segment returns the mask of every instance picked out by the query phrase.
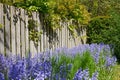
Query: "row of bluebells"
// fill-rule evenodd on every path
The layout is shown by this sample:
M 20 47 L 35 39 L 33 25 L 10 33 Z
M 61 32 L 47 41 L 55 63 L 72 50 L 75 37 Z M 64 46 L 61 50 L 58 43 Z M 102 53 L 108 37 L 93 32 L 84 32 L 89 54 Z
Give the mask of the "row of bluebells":
M 64 47 L 65 48 L 59 48 L 54 51 L 47 51 L 43 53 L 40 53 L 33 57 L 29 53 L 26 57 L 14 56 L 8 56 L 6 57 L 1 54 L 0 55 L 0 80 L 101 80 L 105 79 L 109 80 L 110 76 L 111 76 L 110 74 L 112 70 L 116 63 L 116 57 L 112 56 L 112 54 L 113 50 L 111 49 L 109 45 L 101 44 L 83 44 L 85 45 L 80 45 L 69 49 Z M 104 74 L 100 74 L 103 73 L 104 71 Z M 106 77 L 103 77 L 104 76 Z

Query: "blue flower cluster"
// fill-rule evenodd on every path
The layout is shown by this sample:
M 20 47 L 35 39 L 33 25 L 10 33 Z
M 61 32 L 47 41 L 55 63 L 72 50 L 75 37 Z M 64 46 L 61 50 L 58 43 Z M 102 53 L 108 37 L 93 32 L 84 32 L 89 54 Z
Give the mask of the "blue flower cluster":
M 70 64 L 61 63 L 61 65 L 59 66 L 56 65 L 56 70 L 54 70 L 54 67 L 52 65 L 53 62 L 51 60 L 52 57 L 55 57 L 55 62 L 58 62 L 59 54 L 65 54 L 63 55 L 71 57 L 71 59 L 75 57 L 74 56 L 78 54 L 82 55 L 87 51 L 91 53 L 90 55 L 92 56 L 97 66 L 97 64 L 99 64 L 100 59 L 104 59 L 105 61 L 103 65 L 105 66 L 103 67 L 111 68 L 111 66 L 114 66 L 116 62 L 116 58 L 111 56 L 111 52 L 112 53 L 110 48 L 109 45 L 99 44 L 84 44 L 86 45 L 81 45 L 74 47 L 70 49 L 63 47 L 65 48 L 61 48 L 54 50 L 56 51 L 47 51 L 43 53 L 37 54 L 36 56 L 32 57 L 31 56 L 29 53 L 28 56 L 24 58 L 17 56 L 12 56 L 6 57 L 1 54 L 0 55 L 0 80 L 47 80 L 68 80 L 69 77 L 67 77 L 68 73 L 70 72 L 73 65 L 74 64 L 68 63 Z M 93 73 L 92 72 L 92 76 L 89 75 L 89 69 L 85 69 L 79 68 L 79 69 L 74 75 L 73 80 L 98 80 L 98 78 L 99 74 L 97 70 Z M 55 71 L 57 72 L 54 72 Z
M 98 75 L 98 72 L 93 73 L 92 77 L 90 79 L 89 74 L 89 70 L 87 69 L 83 70 L 80 68 L 75 75 L 74 80 L 99 80 L 97 79 Z

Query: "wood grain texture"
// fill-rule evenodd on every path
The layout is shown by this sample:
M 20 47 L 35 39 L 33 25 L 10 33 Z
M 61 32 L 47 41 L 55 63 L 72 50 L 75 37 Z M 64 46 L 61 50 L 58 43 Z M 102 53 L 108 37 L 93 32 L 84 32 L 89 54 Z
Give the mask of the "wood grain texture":
M 11 53 L 14 55 L 16 55 L 16 35 L 15 37 L 16 33 L 16 24 L 14 16 L 15 16 L 15 9 L 12 5 L 11 8 L 11 14 L 12 12 L 11 17 L 11 44 L 12 42 L 11 46 L 12 50 Z
M 0 53 L 4 54 L 4 28 L 3 15 L 3 4 L 0 4 Z
M 11 36 L 10 33 L 11 28 L 10 23 L 10 14 L 11 16 L 10 10 L 10 6 L 6 5 L 4 5 L 4 13 L 5 25 L 4 29 L 5 27 L 5 33 L 4 31 L 5 35 L 5 48 L 6 54 L 5 52 L 6 55 L 10 54 L 11 47 L 10 44 L 11 46 L 10 41 Z

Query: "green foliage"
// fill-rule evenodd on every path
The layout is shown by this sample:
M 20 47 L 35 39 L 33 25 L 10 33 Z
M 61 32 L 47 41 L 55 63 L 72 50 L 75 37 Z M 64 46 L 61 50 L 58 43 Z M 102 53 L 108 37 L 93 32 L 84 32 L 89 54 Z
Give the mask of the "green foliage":
M 70 24 L 73 26 L 79 27 L 77 28 L 81 27 L 76 24 L 87 25 L 90 20 L 90 15 L 87 10 L 86 7 L 79 2 L 78 4 L 76 1 L 77 0 L 72 1 L 74 0 L 59 0 L 59 2 L 52 0 L 25 0 L 24 2 L 20 2 L 14 3 L 15 6 L 24 8 L 28 10 L 29 11 L 37 11 L 41 13 L 45 16 L 44 19 L 44 24 L 46 24 L 47 22 L 48 26 L 46 27 L 49 27 L 54 30 L 58 29 L 59 27 L 59 30 L 62 26 L 61 27 L 60 22 L 64 21 L 65 22 L 70 22 L 72 19 L 75 23 L 74 25 Z M 72 32 L 76 32 L 75 31 L 76 28 L 74 27 L 73 28 Z
M 90 43 L 98 43 L 103 42 L 107 44 L 111 44 L 114 45 L 114 53 L 118 59 L 119 62 L 120 58 L 120 45 L 119 47 L 120 43 L 120 34 L 119 36 L 120 32 L 119 33 L 120 29 L 120 19 L 119 12 L 118 12 L 114 10 L 113 10 L 109 13 L 110 15 L 110 17 L 101 17 L 103 18 L 99 17 L 94 17 L 96 18 L 92 19 L 89 25 L 87 30 L 89 31 L 87 33 L 88 37 L 89 37 L 87 42 Z
M 42 33 L 40 30 L 39 32 L 37 28 L 38 28 L 37 22 L 31 19 L 29 19 L 28 23 L 29 35 L 30 40 L 34 41 L 37 46 L 37 42 L 38 42 L 40 37 Z
M 93 58 L 89 52 L 84 52 L 82 55 L 78 54 L 72 59 L 72 68 L 69 75 L 70 79 L 70 80 L 73 79 L 74 76 L 78 69 L 82 68 L 84 70 L 85 69 L 89 69 L 89 73 L 91 77 L 93 72 L 94 73 L 96 69 L 96 67 L 95 62 Z
M 63 0 L 59 2 L 59 6 L 58 4 L 55 9 L 55 13 L 60 14 L 62 18 L 63 19 L 67 19 L 65 18 L 69 19 L 67 20 L 72 19 L 81 24 L 88 24 L 88 23 L 90 19 L 90 15 L 86 9 L 86 7 L 79 2 L 77 4 L 76 0 Z
M 1 25 L 0 23 L 0 30 L 3 26 L 2 23 Z
M 81 67 L 83 70 L 87 69 L 89 70 L 89 74 L 91 74 L 88 76 L 92 77 L 93 73 L 97 71 L 99 73 L 98 78 L 98 80 L 108 80 L 106 79 L 111 80 L 113 80 L 113 75 L 114 71 L 113 73 L 114 66 L 109 67 L 111 68 L 106 68 L 105 61 L 106 63 L 106 57 L 104 57 L 109 55 L 105 53 L 107 52 L 102 51 L 100 52 L 99 59 L 98 63 L 96 63 L 92 55 L 90 55 L 94 53 L 89 53 L 91 52 L 87 51 L 81 54 L 79 54 L 79 53 L 74 56 L 69 56 L 65 54 L 61 53 L 59 53 L 61 54 L 53 57 L 52 58 L 51 60 L 52 64 L 52 68 L 53 66 L 52 70 L 54 74 L 51 75 L 53 75 L 60 72 L 60 67 L 63 65 L 67 66 L 66 67 L 64 71 L 67 72 L 67 79 L 72 80 L 75 75 L 75 74 Z M 68 65 L 71 64 L 72 64 L 72 66 L 70 70 L 68 70 Z M 112 70 L 109 70 L 110 69 Z
M 88 42 L 91 43 L 96 43 L 105 42 L 103 41 L 109 42 L 107 41 L 111 39 L 111 37 L 109 36 L 105 38 L 103 37 L 106 36 L 102 34 L 106 34 L 107 36 L 106 32 L 107 34 L 106 30 L 110 30 L 111 28 L 111 26 L 109 26 L 110 20 L 109 21 L 109 16 L 99 16 L 94 18 L 93 18 L 89 24 L 89 26 L 87 28 L 87 34 L 89 38 L 88 37 Z
M 72 67 L 70 71 L 67 69 L 69 67 L 66 67 L 65 71 L 66 69 L 65 73 L 66 71 L 68 73 L 67 77 L 69 78 L 66 78 L 72 80 L 75 75 L 75 73 L 76 73 L 78 69 L 82 68 L 84 70 L 85 69 L 89 69 L 90 75 L 91 77 L 93 72 L 94 73 L 96 69 L 96 67 L 95 62 L 93 58 L 89 52 L 85 52 L 84 54 L 83 52 L 83 55 L 78 54 L 73 57 L 67 56 L 64 54 L 59 55 L 59 59 L 58 57 L 52 57 L 51 61 L 52 59 L 52 64 L 53 70 L 52 71 L 56 74 L 57 72 L 58 74 L 60 70 L 60 66 L 63 65 L 69 66 L 67 65 L 72 64 Z
M 69 64 L 71 64 L 71 58 L 65 55 L 61 54 L 61 55 L 58 56 L 60 57 L 56 57 L 56 56 L 51 58 L 52 66 L 52 72 L 53 74 L 51 75 L 54 75 L 58 73 L 59 75 L 60 71 L 60 67 L 63 65 L 67 67 L 65 67 L 63 72 L 69 73 L 71 71 L 67 68 L 69 68 Z M 68 73 L 67 76 L 69 79 Z
M 88 11 L 90 12 L 92 17 L 101 16 L 106 16 L 108 13 L 111 7 L 112 6 L 110 6 L 113 0 L 112 1 L 108 0 L 80 0 L 80 2 L 86 6 L 87 6 Z
M 60 22 L 70 22 L 71 20 L 76 23 L 71 23 L 71 26 L 73 26 L 71 31 L 71 28 L 70 31 L 70 32 L 74 34 L 71 34 L 75 37 L 77 36 L 75 35 L 79 35 L 75 33 L 76 29 L 80 27 L 78 24 L 83 25 L 87 25 L 90 20 L 90 15 L 88 11 L 87 10 L 85 5 L 81 4 L 81 2 L 77 2 L 77 0 L 57 0 L 59 1 L 53 0 L 21 0 L 23 1 L 19 0 L 14 0 L 16 1 L 11 1 L 12 4 L 17 7 L 21 7 L 28 10 L 29 15 L 31 15 L 31 12 L 34 11 L 38 11 L 38 12 L 43 14 L 45 16 L 44 19 L 44 24 L 48 23 L 46 24 L 49 24 L 45 27 L 49 27 L 54 30 L 59 29 L 63 28 L 62 27 L 62 25 L 60 25 Z M 9 1 L 4 2 L 6 3 Z M 69 26 L 67 27 L 70 28 Z M 75 26 L 77 27 L 74 27 Z
M 118 0 L 111 0 L 113 1 L 105 0 L 106 1 L 94 0 L 90 1 L 84 0 L 86 1 L 82 1 L 83 4 L 87 6 L 88 10 L 91 14 L 92 18 L 87 28 L 87 34 L 88 38 L 87 43 L 99 43 L 104 42 L 102 43 L 110 44 L 114 45 L 114 53 L 118 59 L 119 62 L 120 60 L 120 34 L 119 36 L 120 32 L 119 33 L 120 29 L 120 18 L 119 13 L 120 15 L 120 9 L 119 5 L 120 1 Z M 93 6 L 92 4 L 93 2 Z

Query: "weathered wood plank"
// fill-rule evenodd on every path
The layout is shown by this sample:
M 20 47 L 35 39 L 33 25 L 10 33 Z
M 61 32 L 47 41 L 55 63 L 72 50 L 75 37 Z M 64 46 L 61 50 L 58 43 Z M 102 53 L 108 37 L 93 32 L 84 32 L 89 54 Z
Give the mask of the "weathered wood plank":
M 16 41 L 17 47 L 16 45 L 17 51 L 17 56 L 19 54 L 20 56 L 21 52 L 21 48 L 20 45 L 21 47 L 20 38 L 20 13 L 21 13 L 19 8 L 16 8 L 16 21 L 17 19 L 16 26 Z
M 40 17 L 39 19 L 40 14 L 38 12 L 36 15 L 37 24 L 38 28 L 38 32 L 40 32 L 41 23 L 40 22 Z M 39 34 L 38 45 L 38 49 L 37 47 L 38 52 L 36 53 L 40 53 L 40 36 Z
M 59 37 L 60 35 L 59 40 L 61 41 L 59 41 L 60 43 L 60 47 L 62 47 L 62 29 L 61 27 L 61 30 L 59 32 Z M 60 21 L 60 26 L 62 27 L 62 21 L 61 23 Z
M 30 51 L 32 54 L 32 56 L 36 55 L 37 51 L 37 49 L 36 42 L 31 40 L 30 41 Z M 36 22 L 36 12 L 33 12 L 32 15 L 34 21 Z M 35 22 L 35 26 L 36 28 L 36 24 Z
M 69 48 L 71 48 L 72 44 L 72 38 L 70 30 L 69 32 Z M 70 21 L 69 24 L 70 26 L 72 23 L 72 21 Z
M 65 47 L 65 27 L 63 22 L 62 33 L 62 47 Z
M 15 7 L 11 6 L 11 14 L 12 12 L 11 17 L 11 42 L 12 44 L 11 45 L 12 51 L 11 51 L 13 55 L 16 55 L 16 41 L 15 34 L 16 36 L 16 31 L 15 26 L 16 28 L 15 16 L 14 18 L 15 14 Z
M 29 42 L 30 42 L 29 38 L 29 34 L 28 23 L 28 15 L 26 10 L 25 12 L 25 47 L 26 51 L 25 49 L 26 53 L 25 51 L 26 54 L 30 53 L 30 47 Z
M 23 9 L 19 9 L 21 10 L 21 16 L 20 14 L 21 18 L 20 20 L 21 24 L 21 54 L 24 58 L 25 54 L 25 51 L 26 53 L 25 48 L 25 17 L 24 13 L 25 13 Z
M 46 51 L 47 47 L 47 40 L 46 31 L 47 29 L 46 28 L 47 26 L 45 22 L 44 27 L 44 31 L 45 29 L 44 36 L 44 51 Z
M 5 21 L 5 36 L 4 34 L 5 38 L 5 49 L 6 53 L 4 54 L 6 55 L 10 54 L 10 48 L 11 50 L 10 46 L 11 48 L 10 43 L 10 14 L 11 16 L 10 11 L 10 6 L 6 5 L 4 5 L 4 9 Z
M 58 30 L 59 29 L 55 30 L 56 36 L 55 43 L 55 47 L 56 45 L 55 49 L 58 48 L 58 36 L 57 32 L 58 34 Z
M 69 48 L 70 47 L 69 44 L 70 44 L 69 39 L 69 31 L 68 27 L 69 25 L 69 21 L 67 24 L 67 47 Z
M 0 53 L 4 54 L 4 28 L 3 15 L 4 14 L 3 11 L 3 4 L 0 4 Z
M 57 31 L 58 40 L 57 43 L 58 48 L 60 47 L 60 43 L 59 40 L 60 42 L 59 38 L 60 34 L 59 36 L 59 28 Z
M 43 33 L 41 34 L 40 45 L 41 46 L 40 49 L 42 53 L 44 50 L 43 46 L 44 48 L 44 46 Z M 40 19 L 41 25 L 40 30 L 44 31 L 43 30 L 43 17 L 44 16 L 40 15 Z
M 83 44 L 87 43 L 86 42 L 86 28 L 82 28 L 83 33 L 82 37 L 83 35 Z
M 46 24 L 46 28 L 47 26 L 46 31 L 46 50 L 50 49 L 49 48 L 49 36 L 48 38 L 47 33 L 49 33 L 49 28 L 47 22 Z
M 65 46 L 68 47 L 67 44 L 67 23 L 65 21 Z

